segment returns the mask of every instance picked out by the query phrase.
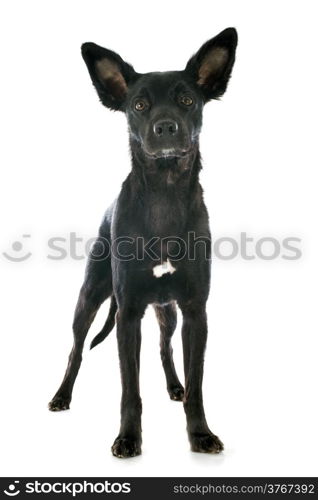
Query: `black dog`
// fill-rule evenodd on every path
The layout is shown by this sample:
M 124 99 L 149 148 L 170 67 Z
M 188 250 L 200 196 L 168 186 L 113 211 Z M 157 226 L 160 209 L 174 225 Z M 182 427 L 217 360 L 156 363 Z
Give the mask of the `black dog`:
M 141 453 L 141 400 L 139 392 L 139 359 L 141 339 L 141 320 L 148 304 L 154 305 L 161 332 L 161 355 L 170 397 L 174 400 L 183 401 L 191 450 L 199 452 L 219 453 L 223 448 L 221 441 L 210 431 L 205 418 L 202 396 L 203 363 L 207 336 L 206 303 L 209 294 L 211 245 L 208 216 L 198 178 L 200 169 L 199 136 L 201 126 L 203 105 L 209 100 L 218 98 L 225 92 L 234 62 L 237 39 L 236 29 L 229 28 L 207 42 L 189 61 L 184 71 L 140 74 L 113 52 L 91 43 L 82 45 L 82 54 L 101 102 L 110 109 L 125 111 L 128 120 L 132 161 L 132 170 L 123 184 L 119 197 L 106 213 L 88 262 L 85 280 L 80 292 L 73 325 L 74 342 L 65 376 L 61 386 L 49 405 L 50 411 L 68 410 L 71 399 L 73 386 L 81 363 L 84 341 L 98 309 L 107 298 L 111 297 L 109 314 L 103 329 L 92 342 L 92 348 L 103 340 L 113 328 L 116 316 L 118 345 L 122 380 L 121 425 L 119 434 L 111 449 L 116 457 L 132 457 Z M 182 338 L 184 358 L 185 391 L 177 376 L 172 356 L 171 339 L 176 326 L 176 301 L 183 314 Z

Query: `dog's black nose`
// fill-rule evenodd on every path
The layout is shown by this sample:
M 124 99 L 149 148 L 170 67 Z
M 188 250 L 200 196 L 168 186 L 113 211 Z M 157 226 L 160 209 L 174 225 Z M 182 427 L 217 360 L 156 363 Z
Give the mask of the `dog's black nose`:
M 153 130 L 155 135 L 158 137 L 165 137 L 169 136 L 174 135 L 176 134 L 178 130 L 178 123 L 172 120 L 160 120 L 156 122 L 155 122 L 153 126 Z

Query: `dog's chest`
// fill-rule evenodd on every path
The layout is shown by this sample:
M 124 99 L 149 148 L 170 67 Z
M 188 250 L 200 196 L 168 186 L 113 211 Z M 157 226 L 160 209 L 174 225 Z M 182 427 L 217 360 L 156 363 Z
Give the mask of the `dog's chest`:
M 154 278 L 160 278 L 164 275 L 168 274 L 172 274 L 176 271 L 176 267 L 172 264 L 169 258 L 167 258 L 167 260 L 161 263 L 156 265 L 152 268 Z
M 164 193 L 160 192 L 152 194 L 149 198 L 147 212 L 145 215 L 145 225 L 151 235 L 163 238 L 174 236 L 179 236 L 186 222 L 187 212 L 184 201 L 173 191 Z

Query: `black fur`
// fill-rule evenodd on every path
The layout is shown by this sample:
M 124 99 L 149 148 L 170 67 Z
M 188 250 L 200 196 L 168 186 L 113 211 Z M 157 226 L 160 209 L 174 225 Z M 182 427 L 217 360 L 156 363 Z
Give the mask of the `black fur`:
M 114 326 L 116 315 L 118 345 L 122 379 L 121 425 L 119 434 L 111 449 L 116 457 L 129 457 L 141 454 L 141 400 L 139 392 L 139 360 L 141 337 L 141 320 L 148 304 L 153 304 L 159 322 L 161 335 L 160 348 L 170 399 L 183 401 L 187 422 L 187 428 L 192 451 L 219 453 L 223 448 L 221 441 L 210 431 L 205 418 L 202 396 L 203 365 L 207 334 L 206 306 L 210 282 L 210 233 L 207 212 L 198 178 L 200 169 L 199 136 L 201 126 L 203 105 L 211 99 L 219 98 L 226 89 L 234 62 L 237 37 L 235 28 L 229 28 L 207 42 L 189 61 L 184 71 L 139 74 L 117 54 L 91 43 L 84 44 L 82 50 L 92 81 L 103 104 L 111 109 L 125 111 L 129 125 L 132 169 L 124 183 L 118 198 L 106 213 L 88 262 L 85 279 L 79 295 L 73 324 L 74 342 L 65 376 L 61 386 L 49 405 L 51 411 L 69 409 L 73 387 L 81 362 L 84 341 L 98 308 L 107 298 L 112 297 L 109 314 L 104 327 L 92 342 L 91 348 L 104 340 Z M 171 339 L 176 326 L 176 302 L 183 314 L 182 336 L 184 357 L 185 390 L 177 376 L 172 357 Z M 154 267 L 169 260 L 174 269 L 157 278 L 154 274 Z M 140 242 L 144 251 L 140 256 Z

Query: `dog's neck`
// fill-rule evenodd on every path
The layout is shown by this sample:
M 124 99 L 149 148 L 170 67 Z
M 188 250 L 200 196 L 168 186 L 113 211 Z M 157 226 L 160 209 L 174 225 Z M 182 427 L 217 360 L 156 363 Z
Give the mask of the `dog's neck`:
M 132 173 L 138 178 L 141 188 L 157 192 L 173 191 L 179 192 L 187 195 L 189 188 L 193 189 L 198 182 L 198 178 L 201 167 L 199 148 L 199 143 L 194 144 L 190 153 L 183 157 L 152 158 L 146 155 L 138 142 L 131 139 L 130 144 L 132 159 Z
M 126 188 L 136 208 L 136 196 L 139 201 L 141 209 L 142 217 L 150 234 L 163 237 L 172 234 L 176 235 L 181 234 L 192 214 L 202 207 L 202 189 L 199 183 L 199 172 L 201 168 L 199 148 L 197 143 L 190 154 L 181 158 L 167 158 L 153 159 L 146 156 L 139 145 L 131 142 L 132 164 L 132 171 L 127 180 Z

